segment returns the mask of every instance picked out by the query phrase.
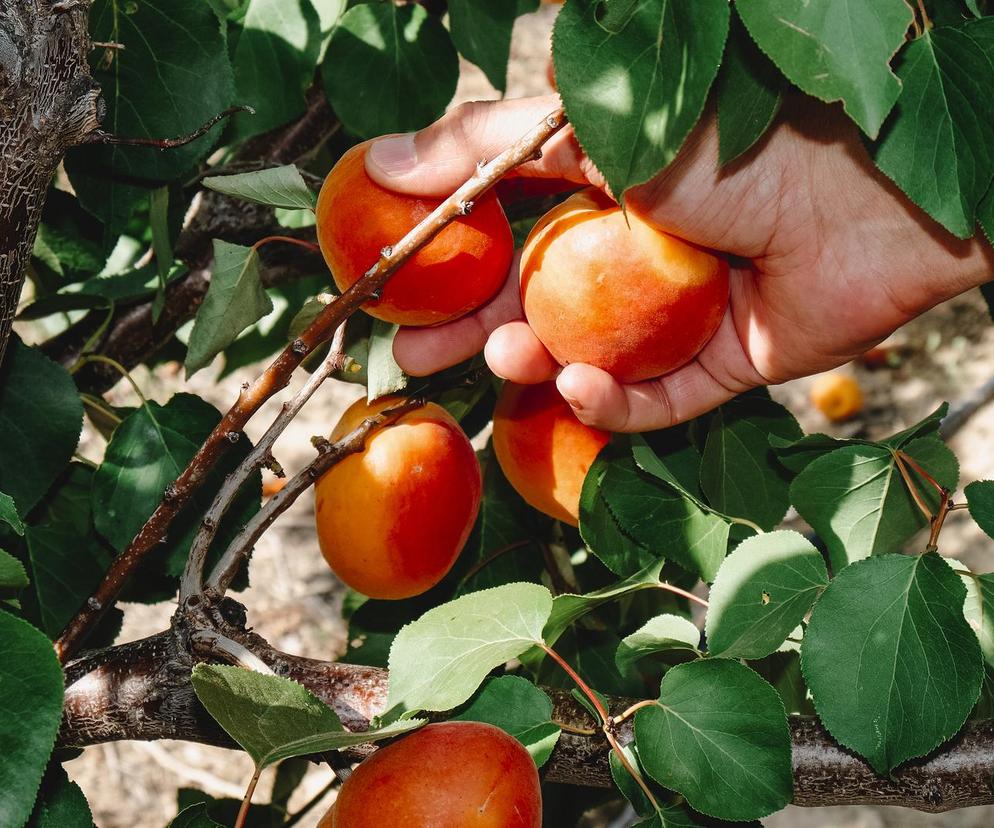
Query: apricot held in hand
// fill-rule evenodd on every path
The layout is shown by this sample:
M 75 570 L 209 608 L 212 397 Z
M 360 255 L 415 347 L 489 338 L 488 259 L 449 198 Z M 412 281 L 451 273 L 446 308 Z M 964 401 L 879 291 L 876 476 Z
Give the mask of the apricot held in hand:
M 497 197 L 489 192 L 476 201 L 468 215 L 457 218 L 411 258 L 388 281 L 377 300 L 370 301 L 362 307 L 373 316 L 389 322 L 414 326 L 432 325 L 455 319 L 488 302 L 505 282 L 513 251 L 513 236 Z M 397 243 L 442 202 L 437 199 L 415 197 L 392 192 L 375 183 L 366 173 L 364 159 L 369 141 L 347 151 L 327 176 L 320 193 L 316 210 L 318 243 L 339 289 L 345 291 L 377 262 L 384 248 Z
M 477 516 L 481 497 L 481 472 L 472 446 L 456 420 L 437 404 L 429 403 L 399 417 L 396 421 L 373 432 L 366 440 L 364 449 L 333 466 L 316 484 L 316 521 L 319 544 L 326 561 L 345 584 L 372 598 L 399 599 L 421 594 L 438 583 L 449 571 L 467 539 Z M 332 433 L 333 441 L 345 436 L 368 418 L 400 402 L 398 397 L 384 397 L 369 405 L 361 398 L 346 411 Z
M 578 525 L 580 495 L 585 476 L 599 452 L 611 438 L 608 433 L 581 423 L 558 391 L 553 381 L 529 386 L 504 383 L 494 412 L 493 439 L 494 451 L 505 476 L 527 503 L 542 512 L 574 526 Z
M 493 725 L 464 721 L 431 724 L 379 750 L 360 764 L 342 786 L 332 812 L 330 828 L 541 828 L 541 791 L 537 769 L 527 750 L 514 738 Z
M 559 364 L 587 363 L 603 369 L 622 382 L 634 382 L 666 374 L 692 360 L 714 334 L 726 310 L 729 291 L 728 266 L 724 260 L 660 230 L 629 208 L 627 219 L 616 203 L 598 190 L 590 189 L 575 194 L 545 215 L 535 226 L 524 245 L 521 263 L 521 298 L 528 324 Z

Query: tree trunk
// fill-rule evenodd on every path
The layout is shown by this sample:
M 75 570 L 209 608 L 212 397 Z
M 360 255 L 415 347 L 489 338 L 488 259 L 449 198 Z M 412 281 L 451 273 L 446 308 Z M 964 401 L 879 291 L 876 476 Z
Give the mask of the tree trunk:
M 0 362 L 4 353 L 31 254 L 48 185 L 67 148 L 84 140 L 99 124 L 102 106 L 98 89 L 89 72 L 87 56 L 90 43 L 87 28 L 89 0 L 2 0 L 0 7 Z

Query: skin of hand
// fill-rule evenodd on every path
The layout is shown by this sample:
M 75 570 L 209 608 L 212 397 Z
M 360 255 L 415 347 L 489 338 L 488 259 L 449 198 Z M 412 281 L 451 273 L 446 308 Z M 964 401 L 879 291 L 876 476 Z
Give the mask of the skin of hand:
M 778 383 L 830 369 L 853 359 L 911 319 L 939 303 L 994 278 L 994 251 L 982 238 L 959 241 L 920 210 L 872 165 L 855 127 L 840 111 L 798 96 L 787 100 L 774 126 L 746 158 L 723 168 L 718 163 L 717 129 L 713 113 L 706 114 L 673 163 L 652 180 L 627 192 L 627 203 L 671 234 L 732 256 L 729 310 L 714 337 L 691 363 L 661 378 L 623 386 L 602 370 L 585 364 L 557 365 L 522 318 L 516 259 L 504 289 L 487 305 L 471 315 L 439 327 L 400 330 L 393 351 L 400 366 L 412 375 L 428 375 L 483 350 L 495 374 L 521 384 L 556 379 L 558 388 L 583 423 L 612 431 L 635 432 L 667 427 L 703 413 L 755 386 Z M 375 142 L 366 156 L 367 171 L 379 183 L 396 191 L 445 197 L 472 174 L 479 160 L 493 157 L 559 105 L 556 95 L 535 98 L 461 105 L 420 133 L 384 137 Z M 541 158 L 517 169 L 517 175 L 560 179 L 604 188 L 603 180 L 568 128 L 547 142 Z

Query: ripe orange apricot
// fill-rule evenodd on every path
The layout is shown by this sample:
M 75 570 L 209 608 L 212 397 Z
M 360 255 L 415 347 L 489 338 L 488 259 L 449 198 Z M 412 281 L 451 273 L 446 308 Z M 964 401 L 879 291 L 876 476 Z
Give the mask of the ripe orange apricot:
M 851 418 L 863 409 L 863 395 L 859 384 L 855 378 L 845 374 L 830 373 L 819 376 L 813 381 L 810 391 L 811 403 L 832 422 L 841 422 Z
M 472 446 L 456 420 L 441 407 L 430 402 L 369 435 L 363 450 L 334 465 L 316 484 L 316 524 L 320 548 L 328 564 L 345 584 L 372 598 L 399 599 L 419 595 L 438 583 L 449 571 L 471 532 L 479 509 L 482 488 L 480 468 Z M 346 411 L 332 433 L 332 440 L 343 438 L 364 420 L 396 404 L 400 398 L 384 397 L 369 405 L 361 398 Z
M 623 382 L 634 382 L 665 374 L 692 360 L 714 334 L 725 312 L 729 294 L 728 264 L 722 259 L 658 229 L 629 207 L 627 219 L 615 202 L 598 190 L 588 189 L 574 195 L 545 215 L 534 227 L 525 244 L 521 262 L 521 297 L 528 323 L 559 364 L 588 363 L 604 369 Z
M 493 725 L 464 721 L 430 724 L 382 749 L 361 763 L 342 786 L 334 807 L 330 828 L 379 828 L 409 826 L 413 828 L 541 828 L 541 790 L 536 766 L 525 748 L 517 740 Z
M 553 381 L 535 385 L 504 384 L 495 407 L 493 426 L 493 446 L 498 461 L 507 479 L 527 503 L 542 512 L 574 526 L 578 525 L 580 496 L 585 476 L 597 455 L 610 439 L 609 433 L 588 426 L 580 422 L 558 391 Z
M 422 326 L 437 324 L 462 316 L 490 300 L 505 282 L 513 250 L 513 236 L 502 208 L 494 193 L 487 193 L 475 203 L 470 213 L 455 220 L 412 257 L 391 277 L 378 298 L 362 307 L 376 318 L 403 325 Z M 379 258 L 384 247 L 395 243 L 436 208 L 442 200 L 398 194 L 380 186 L 367 175 L 363 161 L 369 141 L 347 150 L 327 176 L 321 190 L 316 210 L 318 243 L 339 289 L 343 291 L 357 281 Z

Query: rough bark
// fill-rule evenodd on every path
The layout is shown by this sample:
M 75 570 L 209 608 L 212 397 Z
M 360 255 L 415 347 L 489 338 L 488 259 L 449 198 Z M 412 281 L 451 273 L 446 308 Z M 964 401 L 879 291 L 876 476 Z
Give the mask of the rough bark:
M 200 706 L 188 680 L 194 662 L 217 656 L 190 646 L 190 631 L 204 621 L 177 616 L 173 629 L 147 639 L 106 649 L 77 659 L 66 666 L 66 703 L 60 745 L 80 747 L 108 741 L 174 739 L 234 748 L 234 743 Z M 790 717 L 796 805 L 809 806 L 852 804 L 899 805 L 933 813 L 994 802 L 990 781 L 994 773 L 994 721 L 969 722 L 959 735 L 924 759 L 909 762 L 890 777 L 877 776 L 866 762 L 838 746 L 815 718 Z M 372 717 L 385 711 L 388 682 L 387 672 L 376 668 L 313 660 L 281 652 L 244 628 L 242 607 L 227 598 L 208 624 L 254 653 L 277 674 L 298 681 L 335 710 L 348 730 L 366 730 Z M 609 788 L 608 745 L 602 735 L 584 736 L 564 731 L 543 774 L 547 781 Z M 574 728 L 592 729 L 595 724 L 587 711 L 564 690 L 546 688 L 554 704 L 553 719 Z M 635 701 L 630 699 L 609 699 L 611 712 L 615 715 Z M 360 759 L 376 748 L 366 745 L 349 752 L 351 759 Z M 618 730 L 622 744 L 632 740 L 630 720 Z
M 33 246 L 48 184 L 66 149 L 79 142 L 100 125 L 99 92 L 90 76 L 87 55 L 90 43 L 87 28 L 88 0 L 5 0 L 0 6 L 0 356 L 2 360 Z

